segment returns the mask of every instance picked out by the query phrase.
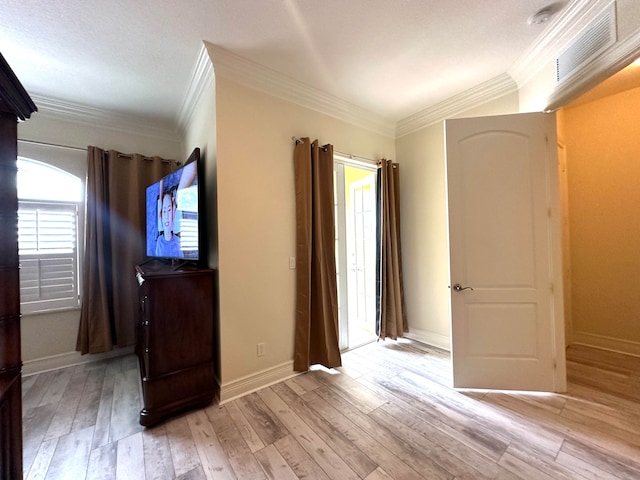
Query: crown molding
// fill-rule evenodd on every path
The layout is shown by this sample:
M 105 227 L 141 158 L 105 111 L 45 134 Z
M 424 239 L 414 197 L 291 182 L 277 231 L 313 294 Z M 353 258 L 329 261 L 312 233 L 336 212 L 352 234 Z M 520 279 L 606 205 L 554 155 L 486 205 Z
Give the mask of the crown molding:
M 501 97 L 507 94 L 517 91 L 518 87 L 511 77 L 505 73 L 449 98 L 401 120 L 397 124 L 395 137 L 399 138 L 435 123 L 459 114 L 470 109 Z
M 189 83 L 184 93 L 180 108 L 178 112 L 178 126 L 181 131 L 185 131 L 189 123 L 195 109 L 203 93 L 212 88 L 214 80 L 214 71 L 210 56 L 205 43 L 203 41 L 196 62 L 192 71 Z
M 340 99 L 273 70 L 258 64 L 216 45 L 209 45 L 215 76 L 229 79 L 239 84 L 333 117 L 391 138 L 394 137 L 395 123 L 377 114 Z
M 161 124 L 152 119 L 137 117 L 103 109 L 72 103 L 37 95 L 31 95 L 34 102 L 38 107 L 39 115 L 60 119 L 74 123 L 121 132 L 129 134 L 133 133 L 148 137 L 165 139 L 174 137 L 176 141 L 180 140 L 176 128 L 166 124 Z
M 573 2 L 545 29 L 534 43 L 521 55 L 507 72 L 515 81 L 520 88 L 524 85 L 553 59 L 560 56 L 592 21 L 613 4 L 616 0 L 578 0 Z

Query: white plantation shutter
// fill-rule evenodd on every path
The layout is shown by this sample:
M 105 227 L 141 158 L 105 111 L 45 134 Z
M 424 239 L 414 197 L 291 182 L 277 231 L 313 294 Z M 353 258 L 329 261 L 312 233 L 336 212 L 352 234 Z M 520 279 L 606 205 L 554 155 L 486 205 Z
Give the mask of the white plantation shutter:
M 18 235 L 20 266 L 20 290 L 22 311 L 26 313 L 47 310 L 74 307 L 79 305 L 78 292 L 77 237 L 78 205 L 74 203 L 19 201 L 18 222 Z

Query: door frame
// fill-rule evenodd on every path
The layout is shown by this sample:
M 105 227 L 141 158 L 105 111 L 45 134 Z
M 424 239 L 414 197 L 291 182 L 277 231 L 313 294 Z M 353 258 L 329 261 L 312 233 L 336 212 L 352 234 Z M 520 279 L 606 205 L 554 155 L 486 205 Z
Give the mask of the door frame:
M 346 211 L 338 207 L 345 204 L 345 195 L 346 193 L 344 188 L 335 188 L 336 228 L 336 237 L 337 241 L 336 250 L 338 280 L 337 284 L 338 294 L 339 314 L 339 345 L 341 350 L 346 350 L 352 348 L 349 344 L 349 335 L 348 322 L 340 321 L 345 315 L 348 316 L 349 309 L 348 290 L 348 271 L 347 246 L 346 241 L 340 241 L 340 232 L 344 232 L 342 236 L 346 238 L 347 226 Z M 370 171 L 375 174 L 377 168 L 377 161 L 357 157 L 347 156 L 338 153 L 334 153 L 334 180 L 344 185 L 345 181 L 344 167 L 351 167 Z M 342 263 L 338 259 L 343 259 Z

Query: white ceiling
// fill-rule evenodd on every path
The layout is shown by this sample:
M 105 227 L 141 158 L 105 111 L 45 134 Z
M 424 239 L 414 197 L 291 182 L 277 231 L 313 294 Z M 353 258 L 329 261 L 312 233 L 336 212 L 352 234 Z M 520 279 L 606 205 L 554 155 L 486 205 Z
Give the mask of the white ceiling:
M 36 96 L 176 124 L 204 40 L 337 98 L 374 113 L 394 123 L 479 84 L 505 74 L 542 35 L 553 21 L 540 25 L 529 25 L 526 20 L 538 10 L 551 4 L 558 11 L 575 1 L 529 0 L 137 0 L 2 0 L 0 7 L 0 50 L 29 93 Z

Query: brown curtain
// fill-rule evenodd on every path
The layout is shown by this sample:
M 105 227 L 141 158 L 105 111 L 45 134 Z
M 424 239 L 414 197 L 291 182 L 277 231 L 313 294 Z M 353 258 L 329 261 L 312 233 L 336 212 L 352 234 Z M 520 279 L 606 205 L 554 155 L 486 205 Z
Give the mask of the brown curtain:
M 399 165 L 389 160 L 382 160 L 378 166 L 377 191 L 377 231 L 378 235 L 377 302 L 377 317 L 376 326 L 379 339 L 391 338 L 395 340 L 408 330 L 404 300 L 402 272 L 402 263 L 400 229 L 400 198 Z
M 294 371 L 307 371 L 310 365 L 321 364 L 329 368 L 340 366 L 341 362 L 338 334 L 337 281 L 336 276 L 333 169 L 333 149 L 331 145 L 319 146 L 317 140 L 311 143 L 308 137 L 297 141 L 294 152 L 296 215 L 296 315 L 294 353 Z
M 82 354 L 108 352 L 115 346 L 124 347 L 135 343 L 135 327 L 137 312 L 137 288 L 133 267 L 144 259 L 145 211 L 145 188 L 171 171 L 176 163 L 158 157 L 150 158 L 137 154 L 127 155 L 114 151 L 105 152 L 99 148 L 89 146 L 88 151 L 87 195 L 84 262 L 82 275 L 83 287 L 80 321 L 76 347 Z

